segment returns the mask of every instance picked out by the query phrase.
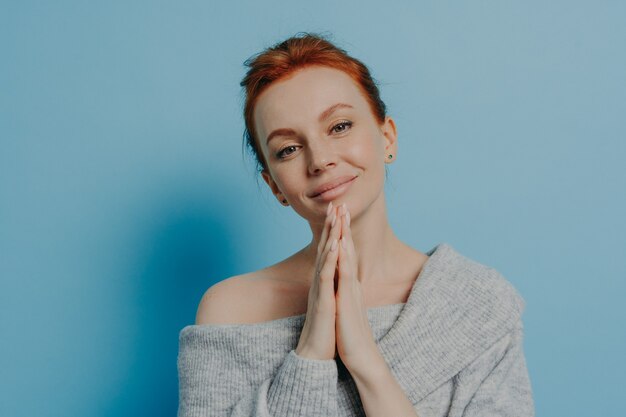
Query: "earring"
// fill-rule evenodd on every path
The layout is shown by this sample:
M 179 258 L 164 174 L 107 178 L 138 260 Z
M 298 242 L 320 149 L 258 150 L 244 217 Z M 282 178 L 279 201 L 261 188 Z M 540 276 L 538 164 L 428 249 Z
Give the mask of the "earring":
M 388 159 L 392 159 L 392 154 L 389 154 L 388 157 Z

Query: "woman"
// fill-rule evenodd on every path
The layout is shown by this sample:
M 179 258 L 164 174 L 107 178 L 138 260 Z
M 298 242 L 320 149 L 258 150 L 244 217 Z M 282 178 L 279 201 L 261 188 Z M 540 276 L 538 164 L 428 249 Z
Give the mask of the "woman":
M 181 329 L 178 363 L 180 391 L 179 416 L 487 416 L 534 416 L 534 406 L 523 350 L 522 312 L 526 303 L 511 284 L 494 269 L 463 256 L 443 242 L 424 254 L 399 241 L 388 223 L 384 192 L 385 167 L 396 159 L 398 148 L 396 127 L 366 66 L 322 37 L 306 33 L 287 39 L 245 62 L 249 69 L 241 84 L 246 89 L 245 118 L 247 143 L 255 154 L 261 174 L 278 201 L 308 221 L 312 232 L 311 243 L 284 261 L 264 269 L 224 280 L 210 288 L 200 301 L 195 324 Z

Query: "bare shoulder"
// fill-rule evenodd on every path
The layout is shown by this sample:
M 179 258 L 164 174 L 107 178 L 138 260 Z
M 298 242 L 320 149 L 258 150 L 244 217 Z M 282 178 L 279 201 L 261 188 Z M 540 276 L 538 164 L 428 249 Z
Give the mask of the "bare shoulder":
M 261 270 L 231 277 L 213 285 L 205 292 L 199 304 L 196 316 L 196 324 L 253 324 L 306 313 L 308 294 L 308 286 L 299 284 L 284 278 L 283 273 L 274 268 L 267 268 Z
M 196 325 L 205 324 L 236 324 L 245 322 L 246 317 L 249 312 L 246 307 L 251 293 L 255 292 L 254 286 L 257 293 L 259 289 L 258 281 L 255 277 L 254 272 L 230 277 L 213 285 L 203 294 L 198 307 L 196 315 Z

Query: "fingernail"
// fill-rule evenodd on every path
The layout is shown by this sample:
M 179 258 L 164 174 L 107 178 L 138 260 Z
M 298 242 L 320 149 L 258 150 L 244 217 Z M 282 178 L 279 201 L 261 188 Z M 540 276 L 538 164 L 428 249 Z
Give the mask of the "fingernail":
M 346 247 L 345 239 L 342 237 L 341 240 L 342 247 L 345 249 Z
M 336 249 L 337 245 L 337 239 L 334 239 L 331 245 L 331 251 L 334 251 Z
M 332 200 L 328 205 L 326 215 L 328 216 L 330 214 L 332 207 Z
M 336 214 L 333 214 L 333 218 L 332 222 L 331 227 L 334 227 L 336 220 L 336 216 L 337 218 Z
M 346 214 L 346 220 L 348 227 L 350 224 L 350 214 L 348 211 Z
M 344 216 L 347 212 L 347 208 L 346 203 L 343 203 L 342 206 L 342 214 L 344 214 Z

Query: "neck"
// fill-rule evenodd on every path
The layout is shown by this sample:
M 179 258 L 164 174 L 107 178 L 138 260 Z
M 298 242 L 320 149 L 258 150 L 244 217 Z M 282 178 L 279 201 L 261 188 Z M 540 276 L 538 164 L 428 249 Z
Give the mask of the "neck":
M 396 237 L 387 220 L 384 192 L 369 206 L 357 213 L 349 207 L 351 218 L 350 226 L 356 253 L 357 277 L 363 285 L 370 286 L 389 281 L 395 277 L 401 275 L 400 268 L 408 259 L 407 255 L 414 251 Z M 311 243 L 302 250 L 305 265 L 313 272 L 317 255 L 317 248 L 322 233 L 323 223 L 310 223 L 313 236 Z

